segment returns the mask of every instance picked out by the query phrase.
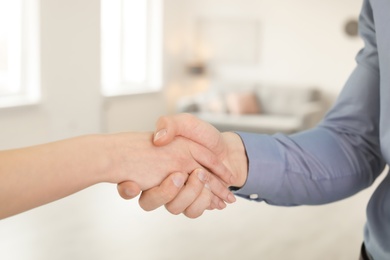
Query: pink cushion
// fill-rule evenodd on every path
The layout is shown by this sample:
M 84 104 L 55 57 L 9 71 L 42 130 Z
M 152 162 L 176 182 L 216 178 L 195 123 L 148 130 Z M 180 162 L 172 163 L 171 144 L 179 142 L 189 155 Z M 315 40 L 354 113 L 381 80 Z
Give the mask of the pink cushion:
M 251 92 L 232 92 L 227 94 L 226 95 L 226 104 L 228 111 L 232 114 L 240 115 L 241 114 L 257 114 L 261 112 L 260 109 L 259 102 L 255 93 Z

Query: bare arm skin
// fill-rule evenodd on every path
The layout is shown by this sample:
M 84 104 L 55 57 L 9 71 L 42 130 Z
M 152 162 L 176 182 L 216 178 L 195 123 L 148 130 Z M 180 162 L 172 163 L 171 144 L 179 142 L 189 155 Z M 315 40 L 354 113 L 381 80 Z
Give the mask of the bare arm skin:
M 187 180 L 185 176 L 204 165 L 212 170 L 229 172 L 217 163 L 217 158 L 209 151 L 197 143 L 188 141 L 183 138 L 177 139 L 165 147 L 157 147 L 152 144 L 152 133 L 122 133 L 107 135 L 89 135 L 36 146 L 0 152 L 0 219 L 10 216 L 59 199 L 101 182 L 118 183 L 125 181 L 132 181 L 137 184 L 138 189 L 147 190 L 160 185 L 163 180 L 167 178 L 170 173 L 175 173 L 171 177 L 179 186 Z M 200 158 L 194 159 L 192 154 L 201 154 Z
M 193 190 L 189 198 L 183 199 L 179 192 L 185 192 L 176 189 L 170 184 L 171 189 L 165 188 L 164 195 L 160 190 L 154 189 L 143 192 L 140 199 L 140 206 L 146 210 L 150 210 L 165 204 L 168 211 L 174 214 L 183 213 L 189 217 L 198 217 L 207 209 L 221 209 L 225 207 L 225 204 L 215 196 L 214 190 L 219 190 L 213 187 L 218 185 L 222 182 L 225 186 L 235 186 L 240 187 L 244 185 L 247 177 L 248 165 L 244 146 L 240 138 L 237 134 L 229 132 L 221 133 L 208 123 L 204 122 L 189 114 L 181 114 L 169 117 L 163 117 L 157 122 L 156 133 L 154 136 L 154 145 L 163 146 L 169 143 L 176 138 L 181 136 L 189 139 L 205 147 L 212 152 L 230 169 L 233 174 L 229 182 L 222 181 L 211 173 L 208 184 L 212 192 L 201 192 L 202 189 L 208 189 L 203 182 L 194 182 L 186 185 L 187 190 Z M 122 190 L 121 196 L 124 197 L 123 191 L 127 189 L 129 192 L 133 189 L 131 183 L 125 182 L 118 185 Z M 205 207 L 205 203 L 200 203 L 196 200 L 206 201 L 204 193 L 208 193 L 210 204 Z M 235 202 L 234 198 L 224 200 L 230 202 Z M 156 200 L 160 197 L 165 197 L 167 200 Z M 177 206 L 175 208 L 171 205 L 180 205 L 181 213 Z M 171 183 L 168 179 L 165 182 Z

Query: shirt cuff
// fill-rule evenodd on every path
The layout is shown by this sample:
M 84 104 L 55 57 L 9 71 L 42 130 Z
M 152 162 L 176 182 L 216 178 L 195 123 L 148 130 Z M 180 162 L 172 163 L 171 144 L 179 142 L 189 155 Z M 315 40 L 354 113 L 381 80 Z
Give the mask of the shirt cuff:
M 248 174 L 246 182 L 242 187 L 237 190 L 232 189 L 234 193 L 239 196 L 248 199 L 258 201 L 266 201 L 270 198 L 274 197 L 281 186 L 284 169 L 282 161 L 282 156 L 275 138 L 269 135 L 238 132 L 237 133 L 242 139 L 246 152 L 248 160 Z

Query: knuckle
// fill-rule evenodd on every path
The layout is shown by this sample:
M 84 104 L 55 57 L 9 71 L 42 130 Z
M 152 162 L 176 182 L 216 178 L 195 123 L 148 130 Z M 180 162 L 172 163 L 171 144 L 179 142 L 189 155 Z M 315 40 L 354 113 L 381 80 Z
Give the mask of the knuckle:
M 166 203 L 171 201 L 171 200 L 175 198 L 176 194 L 176 192 L 169 187 L 163 186 L 162 188 L 161 186 L 160 192 L 160 196 L 165 202 L 166 200 Z
M 182 115 L 181 115 L 185 121 L 191 123 L 195 123 L 197 119 L 196 116 L 192 115 L 194 114 L 186 113 L 182 113 Z
M 139 205 L 143 210 L 148 212 L 154 210 L 150 207 L 147 206 L 149 205 L 143 204 L 145 203 L 141 200 L 139 200 Z
M 194 219 L 200 217 L 203 213 L 205 211 L 196 211 L 192 210 L 188 209 L 190 210 L 186 210 L 184 213 L 185 216 L 189 218 Z
M 174 206 L 170 204 L 166 204 L 165 207 L 167 210 L 169 212 L 174 215 L 178 215 L 182 213 L 183 211 L 179 209 L 180 208 Z
M 210 156 L 208 160 L 209 160 L 209 163 L 212 168 L 214 168 L 218 167 L 221 163 L 219 159 L 215 156 Z
M 156 126 L 158 127 L 162 127 L 166 125 L 168 121 L 168 117 L 164 115 L 162 116 L 160 116 L 157 121 Z
M 163 115 L 158 118 L 158 122 L 163 122 L 167 120 L 167 116 Z

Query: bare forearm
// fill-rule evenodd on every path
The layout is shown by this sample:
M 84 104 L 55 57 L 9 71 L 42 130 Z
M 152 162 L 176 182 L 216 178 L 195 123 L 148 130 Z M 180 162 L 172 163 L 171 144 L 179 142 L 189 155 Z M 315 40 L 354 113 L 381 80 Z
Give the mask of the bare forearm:
M 123 133 L 107 135 L 93 135 L 64 140 L 37 146 L 0 152 L 0 219 L 4 218 L 62 198 L 100 182 L 120 183 L 124 181 L 135 181 L 142 190 L 149 189 L 161 183 L 170 173 L 177 172 L 189 173 L 202 166 L 191 155 L 199 154 L 201 161 L 206 163 L 206 167 L 216 167 L 217 158 L 212 159 L 212 154 L 208 149 L 182 138 L 178 138 L 169 145 L 162 147 L 155 147 L 152 143 L 152 133 Z
M 0 152 L 0 218 L 4 218 L 67 196 L 99 182 L 108 181 L 108 177 L 104 168 L 109 166 L 109 159 L 104 156 L 105 146 L 103 136 L 95 135 L 81 137 L 25 148 Z

